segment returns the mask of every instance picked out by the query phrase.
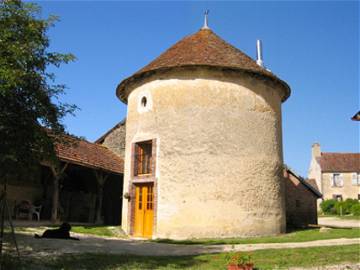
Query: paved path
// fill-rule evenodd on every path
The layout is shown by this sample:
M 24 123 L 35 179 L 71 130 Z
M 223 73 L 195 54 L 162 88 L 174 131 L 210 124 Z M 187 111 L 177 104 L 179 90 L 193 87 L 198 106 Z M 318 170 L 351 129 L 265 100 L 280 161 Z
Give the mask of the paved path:
M 360 238 L 352 239 L 341 238 L 341 239 L 322 240 L 306 242 L 290 243 L 277 243 L 255 244 L 221 245 L 188 245 L 166 244 L 157 243 L 134 240 L 128 240 L 108 238 L 100 238 L 92 236 L 86 236 L 79 234 L 74 234 L 75 236 L 80 237 L 81 241 L 50 239 L 36 239 L 30 234 L 21 233 L 16 235 L 20 249 L 22 255 L 29 255 L 33 256 L 44 255 L 57 255 L 69 253 L 98 253 L 121 254 L 146 255 L 151 256 L 171 256 L 194 255 L 209 253 L 215 253 L 231 251 L 249 251 L 265 249 L 299 248 L 308 247 L 344 245 L 356 244 L 360 245 Z M 10 249 L 9 243 L 4 248 Z
M 319 217 L 318 220 L 318 224 L 324 226 L 334 227 L 341 228 L 360 228 L 360 220 L 351 220 L 343 219 L 335 217 Z

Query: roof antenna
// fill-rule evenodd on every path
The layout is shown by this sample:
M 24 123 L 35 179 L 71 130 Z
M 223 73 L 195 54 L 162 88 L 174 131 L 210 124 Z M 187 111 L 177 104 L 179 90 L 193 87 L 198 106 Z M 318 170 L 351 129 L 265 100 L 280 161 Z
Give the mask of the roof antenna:
M 256 43 L 256 50 L 257 58 L 256 62 L 259 66 L 264 67 L 263 59 L 262 50 L 262 44 L 261 40 L 258 39 Z
M 210 29 L 208 26 L 208 18 L 209 10 L 206 10 L 204 14 L 205 16 L 204 20 L 204 24 L 202 28 L 203 29 Z

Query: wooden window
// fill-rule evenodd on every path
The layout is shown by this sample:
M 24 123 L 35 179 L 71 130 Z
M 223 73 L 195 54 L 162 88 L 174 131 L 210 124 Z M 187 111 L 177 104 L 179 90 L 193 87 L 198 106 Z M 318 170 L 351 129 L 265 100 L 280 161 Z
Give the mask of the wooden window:
M 352 176 L 352 185 L 360 185 L 360 173 L 353 173 Z
M 150 174 L 152 173 L 152 141 L 146 141 L 144 142 L 140 142 L 135 144 L 134 169 L 134 176 Z
M 153 208 L 153 186 L 149 186 L 147 194 L 147 210 L 152 210 Z
M 338 173 L 334 173 L 331 178 L 331 186 L 334 187 L 342 187 L 343 185 L 343 178 L 342 174 Z
M 143 198 L 142 200 L 143 194 L 142 195 L 143 190 L 141 188 L 139 191 L 139 198 L 138 205 L 139 203 L 138 208 L 140 211 L 142 208 L 142 204 Z

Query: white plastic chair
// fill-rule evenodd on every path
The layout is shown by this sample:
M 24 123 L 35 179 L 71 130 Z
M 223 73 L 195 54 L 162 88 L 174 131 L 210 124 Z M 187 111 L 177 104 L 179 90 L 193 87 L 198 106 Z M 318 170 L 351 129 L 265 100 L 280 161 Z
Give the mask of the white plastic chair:
M 40 214 L 42 207 L 42 205 L 38 206 L 32 206 L 31 211 L 30 209 L 30 214 L 32 218 L 33 214 L 35 214 L 38 222 L 39 220 L 40 222 Z

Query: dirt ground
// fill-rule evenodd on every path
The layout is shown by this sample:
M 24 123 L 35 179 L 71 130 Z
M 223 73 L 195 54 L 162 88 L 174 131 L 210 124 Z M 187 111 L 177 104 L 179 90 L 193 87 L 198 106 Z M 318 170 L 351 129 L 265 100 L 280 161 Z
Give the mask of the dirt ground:
M 343 219 L 335 217 L 319 217 L 318 220 L 318 224 L 324 226 L 336 227 L 341 228 L 360 228 L 360 220 L 351 220 Z
M 72 236 L 79 237 L 81 241 L 54 239 L 35 239 L 32 233 L 17 233 L 16 237 L 20 250 L 22 256 L 33 256 L 56 255 L 71 253 L 96 253 L 119 254 L 147 255 L 150 256 L 170 256 L 195 255 L 209 253 L 215 253 L 231 251 L 250 251 L 264 249 L 277 249 L 290 248 L 309 247 L 360 244 L 360 238 L 354 239 L 336 239 L 312 241 L 308 242 L 290 243 L 243 244 L 233 245 L 185 245 L 167 244 L 136 240 L 99 237 L 87 235 L 72 233 Z M 9 244 L 11 239 L 9 234 L 6 234 L 5 249 L 9 252 L 14 252 L 14 246 Z

